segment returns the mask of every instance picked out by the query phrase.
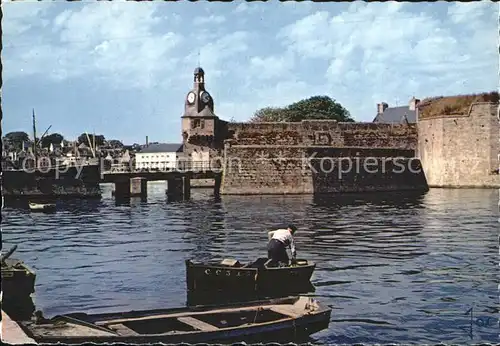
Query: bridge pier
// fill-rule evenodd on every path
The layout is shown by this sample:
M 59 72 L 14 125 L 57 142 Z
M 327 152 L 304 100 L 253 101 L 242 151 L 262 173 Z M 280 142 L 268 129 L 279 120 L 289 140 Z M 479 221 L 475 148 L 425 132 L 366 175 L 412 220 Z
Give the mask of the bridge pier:
M 172 201 L 181 200 L 190 200 L 190 192 L 191 188 L 190 183 L 190 176 L 181 176 L 179 177 L 173 177 L 167 180 L 167 194 L 168 200 Z
M 147 195 L 147 179 L 139 177 L 136 177 L 120 181 L 115 182 L 115 193 L 114 191 L 115 198 L 120 198 L 138 197 L 145 198 Z

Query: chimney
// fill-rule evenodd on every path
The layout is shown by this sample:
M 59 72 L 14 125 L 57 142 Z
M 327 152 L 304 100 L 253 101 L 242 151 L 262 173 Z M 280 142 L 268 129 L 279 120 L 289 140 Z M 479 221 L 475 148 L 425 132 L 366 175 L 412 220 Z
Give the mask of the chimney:
M 150 146 L 149 145 L 148 136 L 146 136 L 146 147 Z
M 377 114 L 381 114 L 382 113 L 388 108 L 388 104 L 384 102 L 377 104 Z
M 415 98 L 416 97 L 412 97 L 412 98 L 409 102 L 409 110 L 412 111 L 416 111 L 416 109 L 418 105 L 420 102 L 420 100 Z

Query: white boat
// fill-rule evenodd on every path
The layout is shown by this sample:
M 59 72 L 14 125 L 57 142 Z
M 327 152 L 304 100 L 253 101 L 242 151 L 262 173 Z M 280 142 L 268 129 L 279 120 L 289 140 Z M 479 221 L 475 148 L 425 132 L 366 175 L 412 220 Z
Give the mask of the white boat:
M 29 205 L 30 210 L 33 212 L 52 212 L 56 211 L 56 204 L 50 203 L 34 203 L 30 202 Z

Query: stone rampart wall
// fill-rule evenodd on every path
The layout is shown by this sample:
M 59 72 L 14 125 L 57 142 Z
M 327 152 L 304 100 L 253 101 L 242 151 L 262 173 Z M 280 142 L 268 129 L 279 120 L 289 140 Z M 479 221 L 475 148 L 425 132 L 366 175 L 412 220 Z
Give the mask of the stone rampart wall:
M 290 123 L 227 123 L 228 134 L 223 155 L 226 159 L 221 194 L 304 194 L 377 191 L 412 190 L 426 190 L 427 186 L 422 172 L 413 174 L 406 167 L 397 172 L 391 159 L 398 158 L 397 166 L 407 167 L 410 163 L 419 167 L 419 162 L 413 160 L 417 146 L 417 130 L 414 124 L 341 123 L 334 121 L 315 120 Z
M 434 187 L 500 187 L 500 177 L 498 173 L 499 163 L 498 159 L 500 138 L 499 134 L 500 128 L 497 113 L 498 104 L 486 102 L 472 104 L 467 113 L 438 116 L 418 120 L 418 155 L 422 162 L 429 186 Z
M 403 124 L 399 125 L 367 123 L 341 123 L 334 121 L 315 120 L 317 121 L 308 121 L 284 123 L 228 123 L 228 137 L 231 142 L 237 145 L 285 145 L 294 146 L 298 145 L 315 146 L 348 147 L 383 148 L 392 148 L 417 149 L 417 129 L 415 124 Z

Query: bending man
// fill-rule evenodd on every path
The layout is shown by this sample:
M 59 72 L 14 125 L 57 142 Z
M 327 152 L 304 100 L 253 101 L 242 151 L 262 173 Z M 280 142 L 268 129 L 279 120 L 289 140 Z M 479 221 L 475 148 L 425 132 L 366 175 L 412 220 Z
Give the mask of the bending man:
M 268 259 L 272 259 L 273 261 L 278 263 L 281 262 L 289 264 L 289 258 L 285 248 L 289 247 L 291 251 L 292 257 L 294 260 L 296 257 L 296 252 L 295 245 L 293 237 L 297 229 L 294 225 L 290 225 L 285 229 L 280 229 L 273 231 L 268 232 L 269 241 L 268 246 Z

